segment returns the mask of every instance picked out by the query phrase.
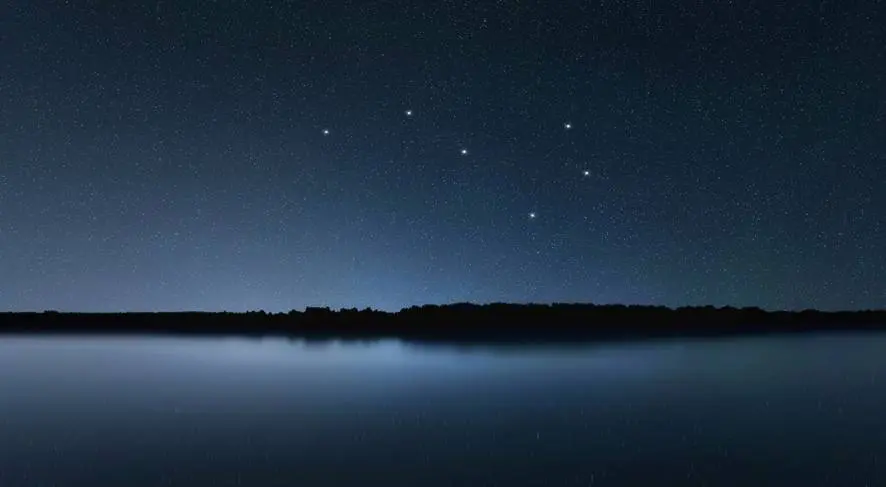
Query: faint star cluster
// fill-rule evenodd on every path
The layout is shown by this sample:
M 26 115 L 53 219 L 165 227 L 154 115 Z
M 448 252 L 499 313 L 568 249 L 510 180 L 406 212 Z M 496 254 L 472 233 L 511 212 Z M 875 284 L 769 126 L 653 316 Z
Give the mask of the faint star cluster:
M 503 2 L 389 2 L 354 5 L 299 6 L 283 2 L 211 5 L 84 3 L 39 4 L 15 0 L 0 15 L 3 111 L 0 120 L 0 309 L 281 309 L 317 305 L 393 309 L 421 303 L 582 301 L 680 305 L 696 304 L 829 309 L 886 307 L 886 186 L 886 112 L 886 56 L 882 6 L 872 2 L 844 8 L 837 4 L 641 4 L 569 2 L 546 6 Z

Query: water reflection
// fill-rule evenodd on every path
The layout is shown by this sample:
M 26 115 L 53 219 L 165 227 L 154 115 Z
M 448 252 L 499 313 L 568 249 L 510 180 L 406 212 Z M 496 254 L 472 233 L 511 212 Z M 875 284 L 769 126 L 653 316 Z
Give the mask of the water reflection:
M 880 485 L 883 479 L 880 454 L 886 451 L 886 392 L 880 386 L 886 362 L 884 335 L 860 334 L 711 340 L 680 340 L 564 346 L 446 346 L 397 342 L 309 342 L 278 339 L 132 337 L 0 337 L 0 485 L 6 487 L 45 485 L 252 485 L 640 485 Z

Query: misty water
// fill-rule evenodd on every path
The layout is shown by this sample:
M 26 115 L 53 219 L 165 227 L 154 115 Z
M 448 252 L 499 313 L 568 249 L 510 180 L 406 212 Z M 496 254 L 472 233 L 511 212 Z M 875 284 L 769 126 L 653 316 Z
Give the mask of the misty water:
M 332 342 L 313 344 L 283 339 L 141 337 L 0 337 L 0 486 L 326 486 L 341 485 L 416 486 L 486 486 L 769 485 L 883 486 L 886 442 L 886 334 L 821 334 L 803 336 L 571 345 L 501 346 L 452 346 L 381 342 Z

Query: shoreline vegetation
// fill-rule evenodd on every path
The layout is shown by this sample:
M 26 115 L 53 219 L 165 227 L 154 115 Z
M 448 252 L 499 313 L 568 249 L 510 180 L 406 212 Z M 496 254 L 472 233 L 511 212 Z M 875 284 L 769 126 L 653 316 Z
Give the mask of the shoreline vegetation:
M 79 334 L 161 334 L 279 336 L 323 340 L 364 340 L 394 338 L 421 341 L 586 341 L 665 337 L 722 336 L 769 333 L 796 333 L 800 332 L 886 330 L 886 310 L 824 312 L 815 310 L 791 311 L 768 311 L 756 308 L 715 307 L 711 306 L 671 308 L 657 306 L 572 304 L 460 304 L 414 306 L 397 312 L 309 307 L 302 311 L 267 313 L 263 311 L 237 312 L 146 312 L 102 313 L 32 312 L 0 313 L 0 334 Z

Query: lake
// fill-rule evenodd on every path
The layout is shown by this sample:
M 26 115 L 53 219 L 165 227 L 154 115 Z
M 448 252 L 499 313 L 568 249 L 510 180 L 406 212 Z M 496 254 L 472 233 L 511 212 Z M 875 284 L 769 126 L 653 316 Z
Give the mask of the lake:
M 284 339 L 145 337 L 0 336 L 0 487 L 71 486 L 544 486 L 698 486 L 831 485 L 840 487 L 886 485 L 886 334 L 812 334 L 800 336 L 699 339 L 569 345 L 455 346 L 401 343 L 397 341 L 308 343 Z

